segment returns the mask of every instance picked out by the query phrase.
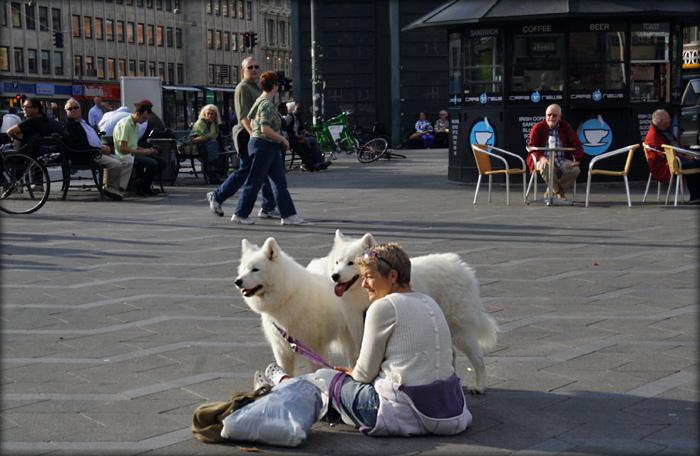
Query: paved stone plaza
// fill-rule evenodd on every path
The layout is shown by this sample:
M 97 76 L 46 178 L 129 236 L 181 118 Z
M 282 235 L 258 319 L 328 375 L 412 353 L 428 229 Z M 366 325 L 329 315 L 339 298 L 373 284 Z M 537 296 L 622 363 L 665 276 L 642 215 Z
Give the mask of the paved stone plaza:
M 203 197 L 208 189 L 187 176 L 165 196 L 121 202 L 97 201 L 94 192 L 72 191 L 65 202 L 53 196 L 39 212 L 28 216 L 2 216 L 2 454 L 80 454 L 215 455 L 242 454 L 242 447 L 256 447 L 265 454 L 441 454 L 617 454 L 662 455 L 698 453 L 698 206 L 665 207 L 654 198 L 641 205 L 642 184 L 632 184 L 634 207 L 627 208 L 622 185 L 595 185 L 588 210 L 582 204 L 586 185 L 579 184 L 576 207 L 549 207 L 519 202 L 517 178 L 508 208 L 503 187 L 497 185 L 490 205 L 483 186 L 479 205 L 473 206 L 474 185 L 447 182 L 447 150 L 428 151 L 408 151 L 409 159 L 362 165 L 345 156 L 323 173 L 291 172 L 288 176 L 296 206 L 308 225 L 287 227 L 266 219 L 248 227 L 230 224 L 232 201 L 225 205 L 226 218 L 212 216 Z M 380 241 L 399 241 L 411 255 L 455 251 L 476 269 L 486 307 L 502 327 L 498 343 L 487 355 L 488 389 L 485 395 L 468 397 L 474 425 L 458 437 L 368 438 L 350 428 L 317 423 L 308 442 L 295 450 L 232 441 L 231 445 L 207 445 L 193 440 L 190 429 L 192 412 L 202 402 L 226 399 L 232 392 L 250 390 L 253 372 L 273 360 L 260 328 L 259 317 L 249 310 L 233 285 L 243 237 L 260 244 L 270 235 L 301 264 L 327 253 L 337 228 L 350 235 L 373 232 Z M 468 384 L 473 380 L 465 357 L 458 357 L 459 372 Z

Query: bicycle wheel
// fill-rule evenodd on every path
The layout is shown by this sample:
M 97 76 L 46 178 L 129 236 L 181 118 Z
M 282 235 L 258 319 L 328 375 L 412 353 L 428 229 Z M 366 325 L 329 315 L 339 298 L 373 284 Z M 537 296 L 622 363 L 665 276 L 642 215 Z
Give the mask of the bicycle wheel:
M 360 145 L 358 140 L 351 136 L 346 136 L 341 138 L 339 142 L 339 146 L 340 150 L 346 152 L 348 155 L 358 150 Z
M 370 163 L 379 159 L 385 154 L 388 148 L 388 143 L 386 139 L 382 138 L 374 138 L 358 149 L 357 158 L 361 163 Z
M 23 154 L 11 154 L 3 157 L 1 165 L 2 171 L 0 178 L 0 210 L 13 214 L 28 214 L 36 211 L 43 206 L 48 198 L 50 190 L 50 182 L 47 169 L 35 159 Z

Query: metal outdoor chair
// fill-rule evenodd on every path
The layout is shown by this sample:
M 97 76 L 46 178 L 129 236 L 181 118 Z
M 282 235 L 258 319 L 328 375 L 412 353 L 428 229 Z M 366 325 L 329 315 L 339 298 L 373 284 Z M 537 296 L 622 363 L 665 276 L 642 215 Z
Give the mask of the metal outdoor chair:
M 626 191 L 628 207 L 631 207 L 631 202 L 628 179 L 629 170 L 630 170 L 635 151 L 641 146 L 638 144 L 634 144 L 595 156 L 590 162 L 587 180 L 585 206 L 588 207 L 592 175 L 601 175 L 617 177 L 622 177 L 624 180 Z M 600 161 L 605 160 L 618 155 L 624 154 L 627 153 L 625 164 L 622 170 L 594 169 L 594 166 Z
M 526 202 L 526 166 L 524 160 L 519 156 L 511 152 L 493 146 L 472 144 L 472 149 L 479 174 L 475 192 L 473 204 L 476 205 L 481 180 L 484 175 L 488 176 L 489 180 L 488 187 L 489 190 L 488 197 L 489 204 L 491 200 L 492 179 L 493 175 L 504 175 L 506 183 L 506 204 L 510 205 L 509 195 L 510 175 L 522 175 L 523 181 L 523 201 Z M 521 168 L 511 168 L 506 158 L 503 155 L 517 159 L 521 164 Z M 500 169 L 493 169 L 491 161 L 491 158 L 497 159 L 503 164 L 504 168 Z M 499 153 L 491 152 L 495 151 Z
M 537 191 L 538 179 L 541 178 L 536 168 L 537 158 L 536 153 L 532 152 L 526 146 L 526 149 L 531 158 L 533 164 L 533 168 L 528 184 L 526 192 L 526 197 L 530 194 L 530 190 L 534 185 L 533 199 L 537 201 Z M 578 183 L 574 182 L 572 197 L 572 204 L 574 200 L 575 202 L 577 188 L 577 184 Z M 543 181 L 544 184 L 544 178 Z
M 103 185 L 103 167 L 94 160 L 100 153 L 99 149 L 92 148 L 86 149 L 75 149 L 68 146 L 63 142 L 62 144 L 63 152 L 63 164 L 62 162 L 63 174 L 62 199 L 66 199 L 69 188 L 80 188 L 85 189 L 95 187 L 103 201 L 104 198 Z M 90 171 L 94 185 L 85 184 L 71 185 L 73 179 L 82 180 L 82 176 L 72 177 L 80 171 Z
M 661 146 L 664 150 L 671 175 L 671 179 L 669 182 L 669 190 L 666 197 L 665 204 L 668 204 L 670 190 L 674 177 L 676 178 L 676 185 L 674 201 L 674 206 L 677 206 L 679 189 L 681 192 L 682 202 L 685 198 L 683 192 L 683 177 L 687 175 L 691 175 L 700 173 L 700 168 L 683 169 L 681 159 L 675 154 L 681 153 L 693 156 L 695 158 L 700 159 L 700 153 L 695 152 L 675 146 L 664 144 Z
M 647 181 L 644 194 L 642 200 L 643 204 L 646 200 L 647 196 L 652 180 L 657 181 L 657 201 L 661 201 L 660 200 L 661 185 L 668 182 L 663 182 L 653 176 L 651 168 L 649 174 Z M 642 144 L 646 157 L 648 158 L 655 154 L 665 158 L 665 153 L 659 150 L 644 143 L 643 146 Z M 670 181 L 669 185 L 667 193 L 670 192 Z

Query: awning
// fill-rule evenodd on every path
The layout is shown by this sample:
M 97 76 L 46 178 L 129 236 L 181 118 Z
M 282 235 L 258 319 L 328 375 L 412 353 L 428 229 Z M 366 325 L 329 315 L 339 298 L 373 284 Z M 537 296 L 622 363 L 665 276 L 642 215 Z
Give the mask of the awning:
M 210 91 L 229 92 L 235 92 L 235 90 L 231 88 L 213 87 L 205 87 L 205 89 Z
M 163 88 L 161 89 L 165 90 L 184 91 L 199 92 L 201 91 L 201 89 L 196 87 L 188 86 L 171 86 L 165 85 L 161 87 Z
M 493 23 L 528 20 L 591 16 L 604 20 L 612 15 L 639 16 L 648 21 L 658 14 L 665 15 L 677 15 L 697 20 L 700 10 L 700 3 L 696 0 L 552 0 L 545 1 L 539 0 L 453 0 L 444 4 L 402 28 L 402 31 L 428 27 L 445 27 L 462 24 Z

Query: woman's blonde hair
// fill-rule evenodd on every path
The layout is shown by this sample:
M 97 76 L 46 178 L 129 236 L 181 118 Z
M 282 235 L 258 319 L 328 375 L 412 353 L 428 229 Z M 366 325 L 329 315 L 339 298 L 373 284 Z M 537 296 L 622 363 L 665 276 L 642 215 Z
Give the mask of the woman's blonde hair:
M 215 124 L 221 124 L 222 122 L 220 114 L 217 106 L 213 104 L 207 104 L 209 105 L 205 105 L 200 111 L 199 114 L 198 119 L 204 119 L 205 117 L 206 112 L 211 111 L 215 112 L 216 116 Z
M 355 258 L 355 264 L 361 267 L 369 267 L 375 270 L 384 277 L 387 277 L 392 269 L 397 271 L 397 283 L 400 285 L 410 285 L 411 273 L 411 262 L 408 256 L 398 243 L 387 243 L 383 244 L 378 244 L 368 249 L 361 255 Z

